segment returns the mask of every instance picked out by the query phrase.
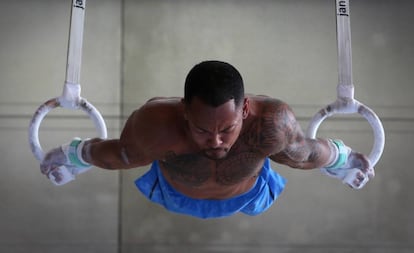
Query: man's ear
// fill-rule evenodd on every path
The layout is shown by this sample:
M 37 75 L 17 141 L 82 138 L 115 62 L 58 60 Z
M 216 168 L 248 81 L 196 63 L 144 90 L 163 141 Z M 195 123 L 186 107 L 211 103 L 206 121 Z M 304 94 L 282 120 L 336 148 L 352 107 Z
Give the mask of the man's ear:
M 250 101 L 248 98 L 244 98 L 243 105 L 243 109 L 242 107 L 243 113 L 242 111 L 243 115 L 243 119 L 246 119 L 249 114 L 249 107 L 250 109 L 249 105 Z

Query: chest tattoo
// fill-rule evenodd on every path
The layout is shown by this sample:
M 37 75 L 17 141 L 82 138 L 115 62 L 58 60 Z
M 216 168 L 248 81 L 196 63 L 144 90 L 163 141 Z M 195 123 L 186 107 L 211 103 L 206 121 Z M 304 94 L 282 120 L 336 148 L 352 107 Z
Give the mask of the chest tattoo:
M 224 185 L 233 185 L 252 177 L 257 176 L 266 156 L 281 150 L 281 147 L 295 137 L 291 135 L 292 130 L 291 118 L 287 117 L 285 109 L 282 104 L 274 100 L 269 101 L 263 101 L 264 105 L 257 117 L 249 123 L 241 134 L 238 139 L 229 152 L 226 158 L 218 160 L 212 160 L 207 158 L 201 154 L 176 154 L 173 152 L 169 152 L 160 164 L 168 173 L 170 179 L 194 187 L 199 186 L 209 180 L 214 180 L 217 184 Z
M 250 152 L 243 152 L 224 160 L 217 163 L 216 178 L 217 182 L 224 185 L 231 185 L 250 177 L 257 176 L 257 170 L 261 165 L 263 161 L 263 156 L 256 153 Z
M 202 184 L 211 177 L 212 173 L 211 169 L 209 167 L 209 160 L 197 154 L 191 154 L 177 155 L 170 151 L 166 157 L 165 161 L 160 162 L 167 171 L 171 179 L 191 186 L 198 186 Z
M 249 177 L 252 177 L 256 175 L 258 169 L 263 161 L 263 157 L 251 152 L 245 152 L 234 155 L 229 154 L 227 158 L 215 161 L 198 154 L 175 155 L 171 152 L 164 161 L 160 161 L 161 165 L 167 172 L 171 179 L 189 186 L 196 187 L 201 185 L 207 181 L 213 179 L 217 184 L 224 185 L 231 185 L 236 184 Z

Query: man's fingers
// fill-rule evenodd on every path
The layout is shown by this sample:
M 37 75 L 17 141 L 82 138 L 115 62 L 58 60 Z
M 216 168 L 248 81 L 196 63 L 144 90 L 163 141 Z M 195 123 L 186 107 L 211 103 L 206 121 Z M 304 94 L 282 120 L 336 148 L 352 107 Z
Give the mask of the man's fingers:
M 62 176 L 58 170 L 57 169 L 56 167 L 55 169 L 54 169 L 48 174 L 49 178 L 50 178 L 55 182 L 58 183 L 62 181 Z M 51 178 L 52 176 L 54 178 Z
M 46 154 L 43 160 L 40 165 L 40 169 L 42 173 L 46 175 L 50 173 L 51 171 L 60 166 L 66 164 L 67 160 L 65 155 L 60 147 L 51 150 Z
M 360 169 L 366 176 L 367 174 L 368 179 L 372 179 L 375 175 L 375 173 L 374 169 L 371 165 L 370 161 L 369 161 L 368 157 L 360 153 L 354 153 L 355 159 L 357 159 L 360 163 Z
M 42 173 L 42 174 L 46 175 L 48 174 L 55 169 L 60 166 L 60 165 L 52 163 L 47 161 L 43 161 L 40 165 L 40 170 Z
M 47 175 L 52 169 L 50 165 L 46 165 L 42 163 L 40 166 L 41 173 Z
M 371 168 L 371 165 L 369 160 L 365 155 L 360 153 L 355 153 L 355 151 L 352 155 L 354 156 L 354 159 L 360 163 L 360 168 L 364 173 L 368 173 L 370 168 Z
M 369 180 L 369 179 L 368 175 L 361 171 L 360 169 L 354 168 L 349 171 L 347 175 L 344 179 L 343 182 L 350 186 L 351 188 L 358 189 L 362 188 Z
M 362 182 L 365 178 L 365 174 L 361 172 L 358 172 L 356 175 L 356 180 L 360 182 Z

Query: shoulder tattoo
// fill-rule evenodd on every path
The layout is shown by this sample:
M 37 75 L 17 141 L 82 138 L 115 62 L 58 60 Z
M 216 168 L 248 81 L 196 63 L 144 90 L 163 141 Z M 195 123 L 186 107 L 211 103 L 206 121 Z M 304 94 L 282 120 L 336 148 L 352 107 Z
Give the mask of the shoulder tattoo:
M 264 102 L 262 110 L 258 119 L 253 122 L 250 127 L 241 137 L 249 146 L 255 147 L 258 149 L 274 149 L 279 150 L 287 144 L 297 141 L 303 141 L 303 137 L 299 126 L 291 110 L 288 105 L 278 100 L 273 99 L 269 99 Z

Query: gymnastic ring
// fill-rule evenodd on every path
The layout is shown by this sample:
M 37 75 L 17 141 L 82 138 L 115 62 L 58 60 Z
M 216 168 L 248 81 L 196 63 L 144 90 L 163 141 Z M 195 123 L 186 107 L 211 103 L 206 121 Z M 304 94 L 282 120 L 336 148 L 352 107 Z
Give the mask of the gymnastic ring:
M 54 98 L 47 101 L 38 108 L 34 114 L 31 120 L 29 127 L 29 141 L 32 152 L 37 159 L 37 160 L 42 161 L 45 155 L 43 150 L 39 141 L 39 128 L 42 121 L 45 116 L 53 109 L 61 106 L 58 98 Z M 89 117 L 93 120 L 95 127 L 99 131 L 99 136 L 104 139 L 107 138 L 107 130 L 106 125 L 101 115 L 97 109 L 84 98 L 80 98 L 78 106 L 81 110 L 87 113 Z
M 314 116 L 310 122 L 306 133 L 307 137 L 311 138 L 315 138 L 318 129 L 323 120 L 335 114 L 346 114 L 357 113 L 361 115 L 368 121 L 371 126 L 373 130 L 374 136 L 374 141 L 372 149 L 368 157 L 373 167 L 377 164 L 383 152 L 385 143 L 385 138 L 384 129 L 382 124 L 378 116 L 370 108 L 365 105 L 354 99 L 339 99 L 334 102 L 328 105 L 317 113 Z

